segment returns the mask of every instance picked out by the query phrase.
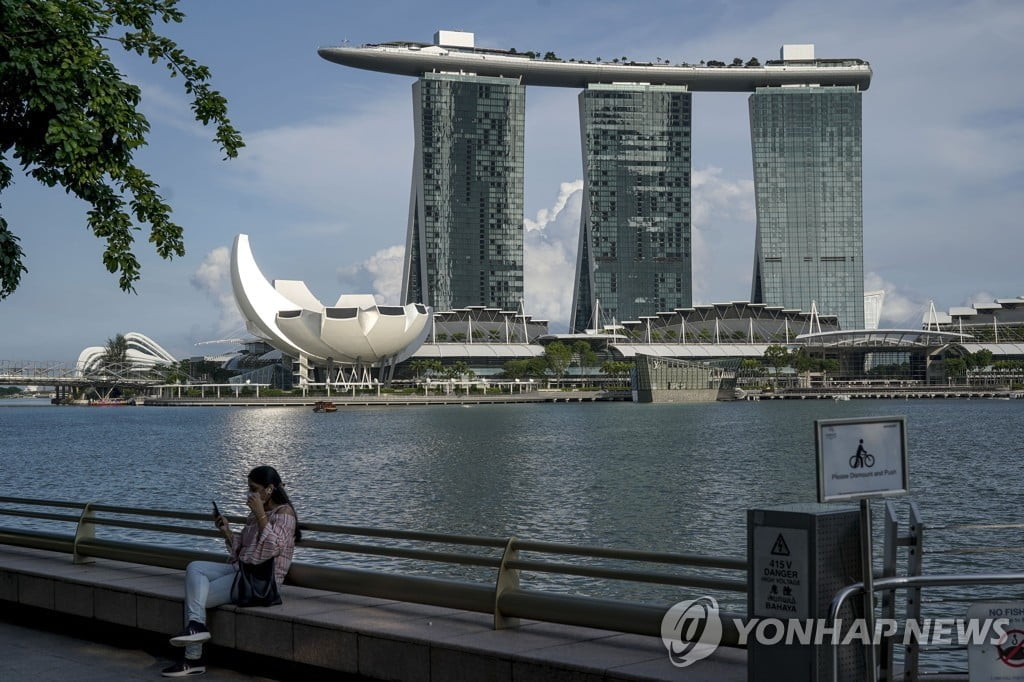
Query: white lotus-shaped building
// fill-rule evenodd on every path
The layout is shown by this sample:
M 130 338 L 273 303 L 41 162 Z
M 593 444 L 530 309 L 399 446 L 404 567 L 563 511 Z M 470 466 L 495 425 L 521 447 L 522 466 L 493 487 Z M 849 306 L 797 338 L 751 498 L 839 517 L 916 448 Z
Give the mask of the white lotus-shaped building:
M 239 233 L 234 240 L 231 257 L 231 273 L 234 296 L 250 332 L 262 338 L 279 350 L 297 359 L 305 357 L 314 363 L 363 367 L 391 361 L 400 362 L 410 356 L 424 343 L 433 311 L 420 303 L 397 306 L 378 305 L 371 294 L 341 295 L 335 306 L 324 306 L 309 290 L 304 282 L 295 280 L 276 280 L 271 284 L 264 276 L 254 260 L 247 235 Z

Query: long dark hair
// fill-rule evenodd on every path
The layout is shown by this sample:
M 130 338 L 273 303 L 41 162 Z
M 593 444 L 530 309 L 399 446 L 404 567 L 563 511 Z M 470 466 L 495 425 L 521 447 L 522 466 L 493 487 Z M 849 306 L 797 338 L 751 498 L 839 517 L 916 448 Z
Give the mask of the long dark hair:
M 265 487 L 273 485 L 273 491 L 271 494 L 271 500 L 278 505 L 282 505 L 286 504 L 292 507 L 292 511 L 296 518 L 295 532 L 294 537 L 297 542 L 301 540 L 301 533 L 298 523 L 297 514 L 293 505 L 285 489 L 284 484 L 279 474 L 274 467 L 266 465 L 255 467 L 248 473 L 248 480 L 261 486 Z

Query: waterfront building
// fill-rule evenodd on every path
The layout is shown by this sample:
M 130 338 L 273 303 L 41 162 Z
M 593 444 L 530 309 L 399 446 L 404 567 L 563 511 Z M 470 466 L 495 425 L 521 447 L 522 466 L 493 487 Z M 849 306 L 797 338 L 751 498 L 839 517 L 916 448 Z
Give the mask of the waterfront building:
M 470 306 L 462 309 L 435 312 L 425 343 L 440 343 L 449 342 L 458 343 L 525 344 L 534 343 L 540 338 L 548 334 L 548 321 L 535 319 L 519 310 L 504 310 L 479 306 Z
M 421 303 L 440 310 L 476 306 L 516 309 L 523 297 L 523 174 L 525 89 L 517 79 L 427 72 L 413 86 L 415 136 L 414 166 L 405 257 L 402 302 Z
M 936 312 L 933 305 L 922 321 L 924 329 L 954 332 L 963 336 L 965 340 L 988 344 L 1012 344 L 1019 347 L 1017 353 L 1024 356 L 1024 295 L 1013 298 L 998 298 L 990 303 L 975 303 L 970 306 L 951 307 L 948 312 Z
M 635 359 L 635 381 L 636 401 L 642 403 L 669 403 L 714 402 L 720 399 L 729 400 L 733 398 L 734 381 L 725 382 L 725 392 L 722 391 L 726 371 L 719 367 L 715 367 L 707 363 L 664 358 L 639 353 Z
M 570 329 L 577 332 L 600 325 L 603 320 L 632 320 L 664 310 L 691 306 L 692 294 L 690 177 L 691 173 L 691 94 L 684 86 L 591 84 L 579 94 L 584 190 Z
M 885 290 L 865 291 L 864 298 L 865 320 L 864 328 L 868 330 L 878 329 L 880 323 L 885 297 Z
M 749 107 L 757 221 L 751 302 L 808 310 L 815 301 L 819 309 L 838 316 L 843 329 L 864 329 L 862 162 L 861 90 L 855 86 L 831 86 L 810 82 L 798 87 L 758 87 L 749 98 Z M 812 48 L 797 55 L 813 60 L 813 46 L 784 46 L 782 61 L 791 61 L 785 47 Z
M 78 375 L 89 375 L 105 370 L 121 373 L 126 373 L 149 370 L 161 365 L 172 365 L 178 361 L 158 343 L 144 334 L 137 332 L 129 332 L 123 335 L 125 351 L 123 365 L 112 361 L 108 354 L 108 346 L 94 346 L 85 348 L 81 351 L 77 360 L 75 370 Z
M 249 244 L 248 235 L 240 234 L 234 239 L 230 263 L 232 287 L 236 303 L 249 331 L 295 362 L 296 384 L 305 385 L 317 367 L 325 368 L 327 380 L 369 383 L 371 366 L 380 368 L 400 362 L 411 355 L 422 344 L 430 329 L 431 309 L 417 302 L 403 306 L 379 305 L 371 294 L 342 294 L 333 306 L 326 306 L 310 292 L 304 282 L 296 280 L 267 280 L 256 263 Z

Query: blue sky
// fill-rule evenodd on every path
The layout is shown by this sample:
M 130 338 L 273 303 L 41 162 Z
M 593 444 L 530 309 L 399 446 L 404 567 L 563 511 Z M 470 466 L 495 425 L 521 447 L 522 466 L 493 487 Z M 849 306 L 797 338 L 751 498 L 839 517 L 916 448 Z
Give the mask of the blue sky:
M 227 278 L 227 251 L 235 234 L 248 232 L 257 261 L 268 278 L 303 279 L 322 300 L 332 303 L 340 293 L 374 293 L 397 302 L 411 178 L 413 78 L 348 69 L 319 59 L 317 47 L 403 39 L 429 41 L 438 28 L 473 31 L 478 45 L 547 52 L 567 57 L 688 61 L 775 58 L 782 43 L 815 43 L 818 57 L 859 57 L 871 61 L 875 76 L 864 98 L 864 227 L 866 288 L 887 290 L 883 325 L 917 327 L 931 299 L 939 309 L 1024 294 L 1021 259 L 1024 250 L 1024 92 L 1019 86 L 1019 36 L 1024 34 L 1024 5 L 1016 0 L 960 2 L 913 0 L 836 3 L 813 0 L 749 3 L 732 0 L 649 0 L 641 5 L 600 0 L 525 0 L 514 5 L 454 1 L 354 3 L 182 0 L 187 22 L 167 30 L 194 57 L 209 66 L 248 145 L 234 161 L 223 161 L 208 132 L 193 121 L 179 83 L 145 60 L 117 55 L 122 72 L 144 89 L 143 108 L 152 125 L 150 145 L 139 154 L 185 229 L 187 256 L 167 262 L 153 254 L 143 231 L 136 245 L 144 275 L 135 295 L 122 293 L 101 264 L 102 242 L 88 234 L 83 204 L 22 177 L 0 199 L 3 213 L 26 250 L 28 271 L 17 293 L 0 303 L 0 360 L 73 362 L 84 347 L 102 344 L 117 332 L 142 331 L 180 358 L 232 348 L 195 343 L 244 334 Z M 749 300 L 755 226 L 746 94 L 696 93 L 693 118 L 694 302 Z M 558 326 L 568 319 L 578 226 L 581 177 L 576 91 L 534 87 L 527 91 L 525 199 L 527 311 Z

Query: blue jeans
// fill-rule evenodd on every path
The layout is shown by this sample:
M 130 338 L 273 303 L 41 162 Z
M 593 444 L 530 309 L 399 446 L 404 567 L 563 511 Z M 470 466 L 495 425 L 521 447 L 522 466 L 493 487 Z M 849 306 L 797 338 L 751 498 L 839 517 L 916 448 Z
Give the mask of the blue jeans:
M 185 579 L 185 627 L 192 620 L 206 625 L 206 609 L 231 602 L 231 589 L 236 571 L 235 567 L 230 564 L 204 561 L 195 561 L 188 564 Z M 202 643 L 188 645 L 185 650 L 186 658 L 198 659 L 202 654 Z

